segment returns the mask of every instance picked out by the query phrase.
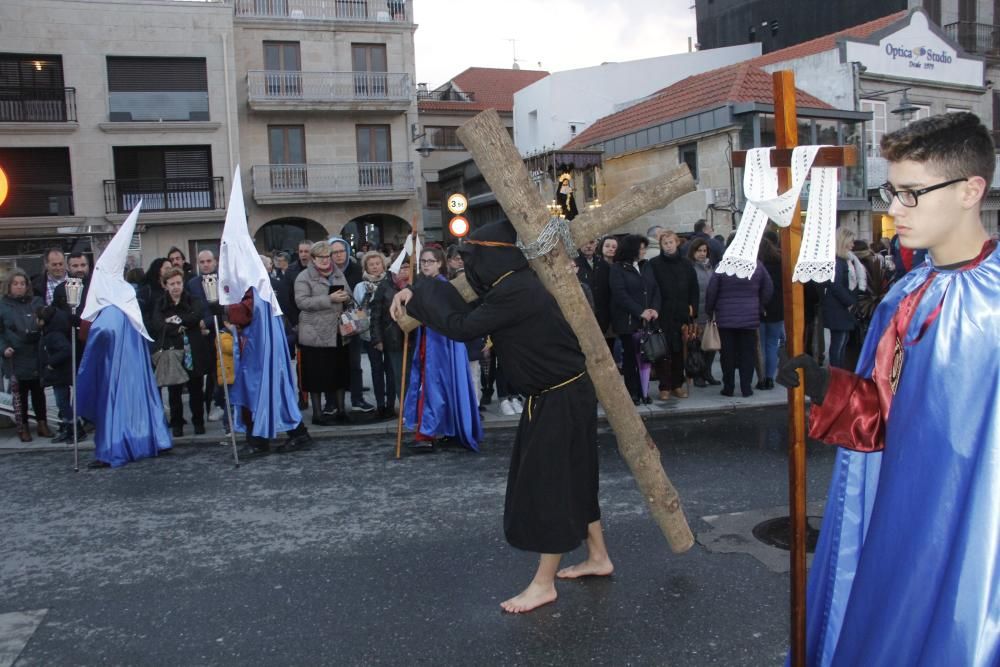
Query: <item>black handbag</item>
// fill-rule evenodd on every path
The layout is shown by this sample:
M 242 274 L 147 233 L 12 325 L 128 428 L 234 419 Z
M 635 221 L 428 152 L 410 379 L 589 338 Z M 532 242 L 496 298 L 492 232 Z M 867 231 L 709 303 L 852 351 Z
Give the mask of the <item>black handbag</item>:
M 668 353 L 668 349 L 666 335 L 660 330 L 651 331 L 647 322 L 644 322 L 642 332 L 640 336 L 640 355 L 645 362 L 650 363 L 654 363 L 667 357 Z
M 686 347 L 685 362 L 685 372 L 688 378 L 698 378 L 703 376 L 705 372 L 705 361 L 701 346 L 700 339 L 694 338 L 685 343 Z

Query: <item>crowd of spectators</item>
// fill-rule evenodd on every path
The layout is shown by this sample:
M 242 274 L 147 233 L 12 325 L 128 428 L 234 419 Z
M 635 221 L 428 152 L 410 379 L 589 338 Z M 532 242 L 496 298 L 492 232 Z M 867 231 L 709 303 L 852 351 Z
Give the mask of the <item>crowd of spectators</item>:
M 721 384 L 721 395 L 743 394 L 772 389 L 785 333 L 778 234 L 767 231 L 761 245 L 758 266 L 750 280 L 714 273 L 726 246 L 704 219 L 686 236 L 657 226 L 645 233 L 610 235 L 584 244 L 575 260 L 576 273 L 635 404 L 688 399 L 690 392 Z M 313 425 L 345 424 L 360 415 L 378 419 L 394 419 L 410 400 L 416 420 L 426 423 L 425 381 L 438 381 L 422 371 L 427 367 L 468 367 L 480 411 L 499 399 L 499 413 L 512 416 L 523 410 L 523 397 L 512 394 L 488 339 L 465 342 L 460 360 L 423 357 L 412 332 L 409 341 L 388 313 L 394 295 L 413 280 L 453 279 L 464 270 L 457 244 L 446 248 L 432 243 L 414 261 L 391 248 L 353 247 L 346 239 L 335 237 L 317 242 L 303 239 L 293 251 L 279 250 L 262 257 L 284 316 L 290 355 L 296 360 L 300 407 L 310 408 Z M 77 363 L 82 355 L 87 325 L 66 303 L 65 278 L 79 276 L 87 287 L 91 262 L 86 254 L 53 248 L 44 256 L 44 270 L 33 278 L 16 268 L 5 275 L 0 296 L 0 347 L 21 440 L 30 441 L 29 401 L 35 416 L 37 434 L 61 442 L 71 437 L 69 348 L 76 330 Z M 188 415 L 196 434 L 205 432 L 205 422 L 224 419 L 223 376 L 232 365 L 233 334 L 227 323 L 215 323 L 202 288 L 202 277 L 218 271 L 214 252 L 201 250 L 192 266 L 181 249 L 172 247 L 165 257 L 152 258 L 146 270 L 132 268 L 125 276 L 135 289 L 152 342 L 149 350 L 183 350 L 186 381 L 165 386 L 173 435 L 183 435 Z M 835 279 L 829 284 L 807 286 L 807 349 L 834 366 L 849 367 L 856 356 L 868 317 L 892 280 L 905 273 L 904 261 L 889 240 L 869 246 L 844 227 L 838 230 Z M 715 351 L 699 351 L 698 342 L 712 320 L 719 330 L 721 380 L 714 376 Z M 649 362 L 640 352 L 641 340 L 650 332 L 663 332 L 668 355 Z M 49 430 L 43 388 L 52 387 L 59 413 L 58 432 Z M 417 438 L 421 447 L 459 435 L 446 429 Z M 225 359 L 218 359 L 215 336 L 223 335 Z M 359 323 L 354 333 L 341 326 L 348 315 Z M 434 344 L 430 348 L 435 356 L 458 348 Z M 445 404 L 434 409 L 463 411 L 463 405 L 449 405 Z M 406 369 L 403 365 L 404 341 L 410 345 Z M 368 374 L 362 372 L 361 357 L 368 356 Z M 690 364 L 690 354 L 700 354 L 700 363 Z M 658 381 L 658 392 L 648 390 L 652 380 Z

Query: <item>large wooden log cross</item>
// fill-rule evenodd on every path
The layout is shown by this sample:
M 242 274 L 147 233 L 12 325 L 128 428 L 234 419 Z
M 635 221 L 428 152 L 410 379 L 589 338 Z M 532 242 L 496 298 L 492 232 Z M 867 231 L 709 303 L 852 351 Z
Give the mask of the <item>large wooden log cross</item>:
M 658 450 L 635 408 L 573 269 L 571 256 L 578 247 L 619 227 L 647 212 L 661 208 L 680 196 L 695 189 L 693 178 L 684 164 L 669 175 L 640 183 L 601 207 L 579 215 L 570 225 L 574 248 L 562 252 L 560 243 L 546 255 L 529 260 L 530 265 L 557 303 L 579 340 L 597 396 L 617 437 L 619 449 L 637 482 L 654 518 L 675 553 L 681 553 L 693 546 L 693 536 L 686 521 L 678 494 L 665 473 Z M 532 184 L 520 156 L 495 111 L 481 112 L 458 130 L 458 136 L 473 158 L 520 237 L 526 244 L 537 238 L 550 218 L 540 194 Z M 452 282 L 468 302 L 478 298 L 463 279 Z M 412 329 L 416 321 L 400 322 L 405 331 Z

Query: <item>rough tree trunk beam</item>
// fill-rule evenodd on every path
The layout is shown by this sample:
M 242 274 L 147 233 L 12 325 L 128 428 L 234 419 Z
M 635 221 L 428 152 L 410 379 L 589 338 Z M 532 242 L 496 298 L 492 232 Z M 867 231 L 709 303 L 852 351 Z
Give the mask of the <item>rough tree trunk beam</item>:
M 616 434 L 620 451 L 630 468 L 654 518 L 674 551 L 681 554 L 693 545 L 693 536 L 684 516 L 679 496 L 664 471 L 658 450 L 635 409 L 573 270 L 572 261 L 560 244 L 546 256 L 531 260 L 530 264 L 545 286 L 555 297 L 561 310 L 577 336 L 587 359 L 587 368 L 611 426 Z M 522 161 L 495 111 L 482 112 L 458 129 L 459 138 L 470 152 L 519 235 L 526 240 L 536 239 L 549 218 L 539 192 L 531 183 Z M 655 183 L 641 184 L 602 208 L 598 215 L 584 214 L 574 220 L 570 228 L 583 227 L 574 241 L 583 242 L 618 227 L 643 213 L 662 207 L 682 194 L 694 190 L 694 181 L 683 165 L 670 176 Z

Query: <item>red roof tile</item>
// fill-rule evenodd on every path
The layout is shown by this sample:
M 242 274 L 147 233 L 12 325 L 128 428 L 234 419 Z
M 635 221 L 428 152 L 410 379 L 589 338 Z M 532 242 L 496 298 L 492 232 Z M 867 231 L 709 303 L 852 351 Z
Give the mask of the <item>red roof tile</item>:
M 653 97 L 612 115 L 600 119 L 564 147 L 575 148 L 592 145 L 600 141 L 625 134 L 679 116 L 716 107 L 729 102 L 750 102 L 773 103 L 772 76 L 747 61 L 689 77 L 662 90 Z M 828 109 L 833 107 L 819 99 L 796 88 L 796 103 L 799 107 Z
M 450 83 L 463 92 L 472 92 L 475 100 L 471 102 L 453 101 L 420 100 L 418 106 L 420 111 L 472 111 L 476 112 L 492 108 L 500 111 L 513 112 L 513 93 L 549 75 L 547 71 L 471 67 L 451 79 Z
M 882 18 L 735 64 L 691 76 L 659 91 L 650 98 L 617 113 L 601 118 L 566 145 L 567 149 L 587 146 L 680 116 L 715 107 L 728 102 L 750 102 L 773 103 L 772 78 L 761 67 L 827 51 L 836 48 L 838 40 L 847 37 L 864 38 L 889 26 L 906 16 L 908 12 L 904 10 Z M 803 91 L 796 88 L 796 104 L 801 107 L 829 109 L 834 107 Z

